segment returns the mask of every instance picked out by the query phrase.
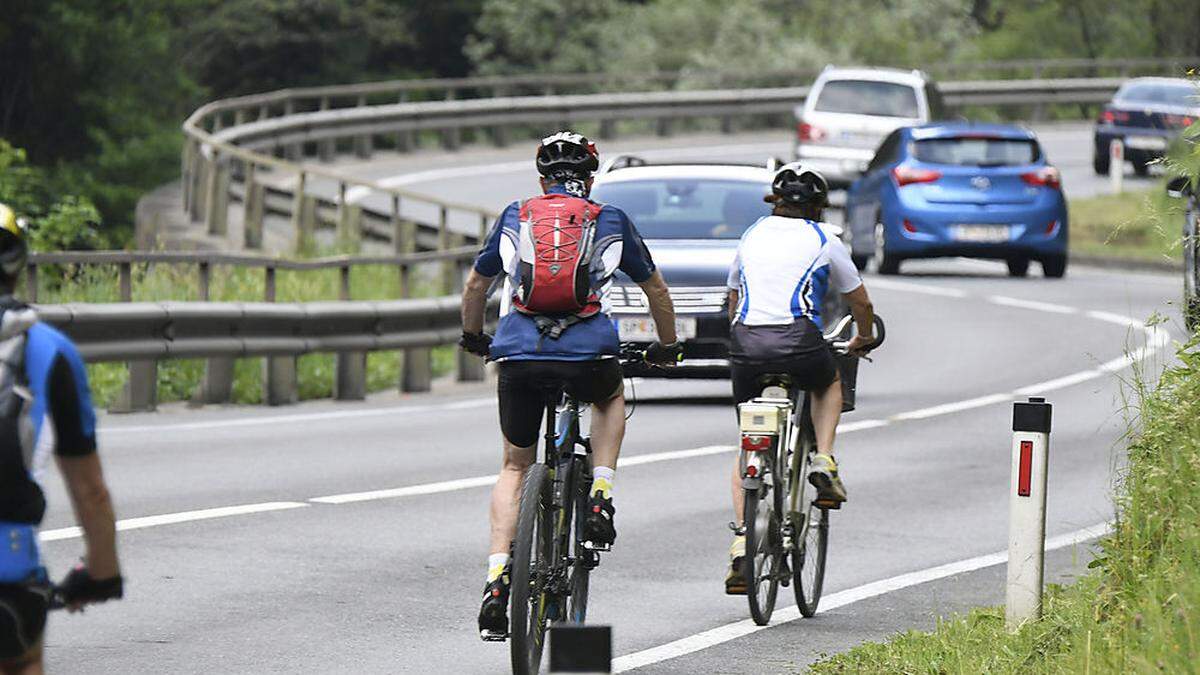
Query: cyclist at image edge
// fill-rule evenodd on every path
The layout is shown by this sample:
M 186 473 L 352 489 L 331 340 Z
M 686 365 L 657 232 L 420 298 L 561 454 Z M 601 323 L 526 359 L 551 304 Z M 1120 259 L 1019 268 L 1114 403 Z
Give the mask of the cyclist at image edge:
M 634 225 L 622 210 L 587 199 L 599 161 L 595 145 L 579 134 L 566 131 L 542 139 L 535 156 L 543 195 L 508 205 L 495 223 L 468 276 L 463 295 L 463 349 L 498 361 L 498 406 L 503 440 L 503 462 L 491 499 L 491 538 L 487 577 L 478 621 L 481 636 L 508 634 L 509 553 L 516 529 L 519 493 L 524 471 L 535 461 L 547 390 L 561 387 L 576 400 L 592 405 L 590 437 L 594 467 L 588 510 L 583 529 L 583 540 L 606 546 L 615 540 L 613 494 L 614 471 L 625 429 L 625 406 L 618 334 L 609 315 L 608 292 L 613 274 L 620 270 L 644 290 L 660 341 L 650 346 L 646 360 L 664 365 L 674 363 L 681 351 L 675 332 L 674 312 L 668 289 Z M 536 293 L 552 290 L 561 279 L 582 278 L 570 273 L 575 265 L 584 264 L 588 288 L 567 289 L 568 296 L 574 293 L 580 307 L 569 311 L 539 311 L 552 305 Z M 503 272 L 506 278 L 500 321 L 494 340 L 483 332 L 486 300 L 494 279 Z
M 838 505 L 847 498 L 833 455 L 834 438 L 842 407 L 842 388 L 836 364 L 822 334 L 820 310 L 828 284 L 844 295 L 858 330 L 847 347 L 851 354 L 862 355 L 872 347 L 874 314 L 866 288 L 843 243 L 820 218 L 827 203 L 828 185 L 822 175 L 793 163 L 779 168 L 772 181 L 772 192 L 764 199 L 774 204 L 772 215 L 761 218 L 743 233 L 728 279 L 731 328 L 731 376 L 735 406 L 759 395 L 758 379 L 764 374 L 787 373 L 798 388 L 809 392 L 818 453 L 813 459 L 808 479 L 817 489 L 817 500 Z M 741 574 L 741 559 L 745 552 L 745 536 L 737 534 L 730 551 L 731 566 L 726 578 L 726 593 L 745 594 L 746 583 Z M 739 463 L 735 462 L 732 484 L 735 524 L 743 525 L 742 479 Z
M 37 529 L 45 513 L 45 498 L 38 482 L 52 451 L 56 459 L 84 537 L 86 552 L 84 563 L 70 572 L 57 591 L 69 609 L 75 612 L 87 604 L 122 597 L 123 585 L 117 558 L 113 509 L 96 449 L 95 422 L 83 363 L 73 344 L 57 330 L 38 321 L 36 313 L 11 295 L 28 255 L 22 226 L 8 207 L 0 203 L 0 673 L 30 675 L 42 673 L 42 639 L 52 590 L 38 552 Z

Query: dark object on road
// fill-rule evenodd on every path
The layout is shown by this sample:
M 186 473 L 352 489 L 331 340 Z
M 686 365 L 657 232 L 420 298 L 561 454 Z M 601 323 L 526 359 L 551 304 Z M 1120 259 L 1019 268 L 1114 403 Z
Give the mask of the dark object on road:
M 853 260 L 862 269 L 872 260 L 881 274 L 896 274 L 906 259 L 959 256 L 1005 260 L 1011 276 L 1026 277 L 1031 259 L 1041 263 L 1045 277 L 1064 277 L 1067 264 L 1068 215 L 1058 170 L 1049 164 L 1034 133 L 1019 126 L 954 122 L 899 128 L 883 142 L 863 177 L 855 181 L 847 191 L 846 210 Z
M 550 628 L 550 672 L 581 672 L 604 673 L 611 672 L 611 660 L 612 654 L 610 626 L 560 625 Z
M 1151 162 L 1163 157 L 1171 142 L 1186 128 L 1200 119 L 1200 100 L 1196 86 L 1184 78 L 1146 78 L 1129 79 L 1116 93 L 1111 101 L 1105 105 L 1095 123 L 1093 167 L 1097 175 L 1107 175 L 1110 170 L 1110 145 L 1113 140 L 1121 140 L 1124 145 L 1124 156 L 1132 165 L 1137 176 L 1147 176 Z

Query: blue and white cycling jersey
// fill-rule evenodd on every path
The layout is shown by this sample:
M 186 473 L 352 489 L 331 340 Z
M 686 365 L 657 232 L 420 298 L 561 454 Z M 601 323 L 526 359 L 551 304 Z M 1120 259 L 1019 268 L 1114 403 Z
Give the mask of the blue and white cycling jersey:
M 863 283 L 842 241 L 824 223 L 774 215 L 761 218 L 743 233 L 728 278 L 728 288 L 739 291 L 739 303 L 733 322 L 750 326 L 783 326 L 807 318 L 822 328 L 821 305 L 830 284 L 841 293 L 852 292 Z
M 653 260 L 641 237 L 626 214 L 616 207 L 604 205 L 597 218 L 591 264 L 593 288 L 600 298 L 601 310 L 598 314 L 571 326 L 557 339 L 542 335 L 531 317 L 512 309 L 513 290 L 519 287 L 520 259 L 518 240 L 520 229 L 520 202 L 514 202 L 507 207 L 497 220 L 475 261 L 473 269 L 487 278 L 505 274 L 500 322 L 491 346 L 491 358 L 495 360 L 555 360 L 576 361 L 618 356 L 620 348 L 618 334 L 610 316 L 609 293 L 614 273 L 619 270 L 638 283 L 648 280 L 656 270 Z M 552 187 L 550 193 L 567 194 L 563 189 Z

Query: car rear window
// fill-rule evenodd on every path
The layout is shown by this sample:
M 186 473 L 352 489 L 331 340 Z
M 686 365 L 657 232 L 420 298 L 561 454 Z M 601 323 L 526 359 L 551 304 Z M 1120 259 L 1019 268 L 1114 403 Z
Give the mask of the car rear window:
M 691 179 L 648 179 L 596 185 L 592 192 L 591 199 L 620 208 L 629 216 L 642 236 L 648 239 L 737 239 L 752 224 L 762 216 L 769 215 L 771 207 L 762 200 L 770 187 L 764 183 L 745 181 Z
M 1186 107 L 1193 107 L 1200 106 L 1200 89 L 1189 84 L 1156 83 L 1152 82 L 1128 83 L 1114 97 L 1116 101 L 1130 102 L 1155 103 Z
M 1040 151 L 1037 143 L 1031 140 L 981 137 L 951 137 L 915 141 L 914 156 L 921 162 L 952 165 L 977 166 L 999 166 L 1022 165 L 1037 161 L 1040 157 Z
M 862 80 L 832 80 L 826 82 L 819 93 L 813 110 L 822 112 L 845 113 L 888 117 L 917 118 L 919 114 L 916 90 L 911 86 L 889 82 Z

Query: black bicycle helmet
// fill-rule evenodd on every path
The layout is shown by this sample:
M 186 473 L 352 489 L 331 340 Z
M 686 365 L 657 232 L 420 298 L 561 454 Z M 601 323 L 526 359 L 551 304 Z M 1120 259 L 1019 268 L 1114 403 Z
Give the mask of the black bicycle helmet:
M 783 166 L 776 173 L 772 182 L 772 193 L 776 196 L 778 201 L 793 205 L 814 204 L 822 206 L 827 202 L 829 189 L 827 181 L 818 173 L 812 170 L 802 168 L 798 161 Z
M 10 279 L 16 277 L 26 265 L 28 250 L 24 230 L 21 223 L 10 208 L 4 204 L 0 204 L 0 275 Z
M 581 134 L 569 131 L 562 131 L 542 139 L 536 154 L 536 163 L 539 174 L 545 177 L 558 180 L 570 178 L 587 178 L 599 168 L 598 153 L 594 144 Z

